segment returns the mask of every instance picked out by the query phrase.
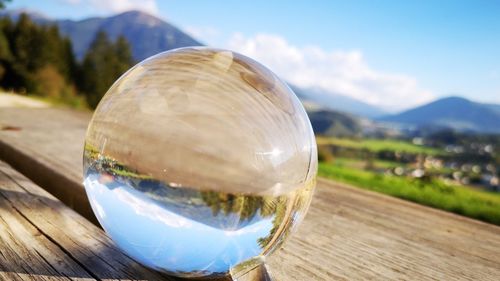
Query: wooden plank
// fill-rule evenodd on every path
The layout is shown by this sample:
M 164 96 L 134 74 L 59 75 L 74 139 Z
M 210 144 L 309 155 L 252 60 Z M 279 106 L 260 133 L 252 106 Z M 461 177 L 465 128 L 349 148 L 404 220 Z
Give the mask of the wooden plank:
M 500 275 L 500 228 L 495 226 L 381 195 L 367 192 L 324 180 L 320 180 L 317 193 L 309 214 L 298 233 L 284 249 L 285 254 L 281 254 L 272 260 L 270 267 L 283 269 L 297 280 L 304 280 L 314 275 L 314 280 L 359 280 L 364 279 L 387 280 L 497 280 Z
M 90 116 L 88 112 L 71 111 L 62 109 L 51 109 L 41 110 L 26 108 L 1 108 L 0 113 L 0 158 L 4 160 L 38 184 L 46 189 L 67 205 L 93 222 L 97 223 L 89 204 L 85 192 L 81 186 L 83 149 L 85 132 Z M 1 130 L 3 128 L 16 128 L 5 130 Z
M 268 260 L 270 268 L 279 280 L 497 280 L 500 275 L 500 228 L 492 225 L 382 195 L 326 180 L 320 179 L 310 211 L 299 230 L 286 245 Z M 42 183 L 48 181 L 47 177 L 63 177 L 68 180 L 54 191 L 74 205 L 88 204 L 81 183 L 81 160 L 84 133 L 91 114 L 57 109 L 1 109 L 0 114 L 0 126 L 17 127 L 21 129 L 0 131 L 0 158 L 4 158 L 45 187 L 51 187 Z M 58 181 L 51 181 L 57 185 Z
M 2 211 L 0 214 L 0 223 L 1 227 L 0 238 L 0 267 L 2 272 L 11 274 L 10 278 L 22 279 L 35 276 L 45 279 L 46 276 L 50 276 L 58 280 L 68 280 L 67 276 L 86 278 L 92 278 L 90 274 L 86 271 L 47 237 L 40 232 L 37 228 L 18 212 L 13 202 L 9 201 L 5 195 L 16 191 L 10 191 L 3 189 L 4 185 L 10 185 L 11 180 L 2 173 L 0 176 L 0 184 L 2 188 L 0 192 L 0 208 Z M 0 166 L 0 170 L 4 170 L 4 166 Z M 21 274 L 28 274 L 24 276 Z
M 103 231 L 66 206 L 54 197 L 33 183 L 6 164 L 0 160 L 0 264 L 1 278 L 19 280 L 89 280 L 114 279 L 175 280 L 140 266 L 130 258 L 121 253 Z

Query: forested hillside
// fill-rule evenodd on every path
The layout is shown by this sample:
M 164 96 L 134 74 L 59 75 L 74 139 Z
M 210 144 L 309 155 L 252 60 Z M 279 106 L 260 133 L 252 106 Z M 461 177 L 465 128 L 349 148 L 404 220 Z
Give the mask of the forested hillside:
M 68 103 L 76 107 L 95 107 L 102 96 L 112 83 L 123 73 L 132 66 L 133 62 L 129 44 L 125 38 L 120 36 L 114 42 L 109 39 L 107 34 L 102 31 L 98 32 L 91 45 L 87 51 L 82 62 L 77 61 L 73 52 L 71 41 L 62 35 L 56 25 L 39 25 L 32 21 L 28 15 L 24 14 L 15 22 L 8 17 L 0 18 L 0 86 L 5 90 L 26 94 L 42 96 L 53 101 Z

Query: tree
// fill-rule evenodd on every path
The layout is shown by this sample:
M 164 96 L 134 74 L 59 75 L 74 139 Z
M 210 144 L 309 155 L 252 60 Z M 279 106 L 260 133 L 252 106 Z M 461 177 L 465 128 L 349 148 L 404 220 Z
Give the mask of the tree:
M 86 96 L 88 104 L 94 109 L 102 97 L 113 83 L 121 75 L 130 68 L 133 63 L 130 50 L 130 46 L 124 37 L 120 36 L 114 45 L 110 40 L 104 31 L 99 31 L 96 36 L 85 56 L 81 67 L 78 84 L 79 88 Z
M 2 81 L 9 68 L 12 61 L 12 54 L 9 43 L 9 40 L 7 36 L 8 31 L 11 29 L 12 24 L 9 18 L 4 18 L 0 20 L 0 81 Z
M 73 80 L 76 63 L 72 49 L 71 42 L 68 38 L 64 38 L 60 35 L 59 28 L 55 25 L 42 27 L 39 33 L 38 41 L 43 47 L 39 53 L 40 58 L 38 59 L 42 65 L 48 64 L 52 64 L 58 69 L 59 73 L 63 75 L 67 81 Z
M 27 14 L 22 14 L 19 19 L 14 25 L 8 20 L 2 20 L 0 33 L 0 60 L 4 75 L 0 75 L 2 86 L 8 88 L 23 92 L 24 91 L 43 96 L 52 96 L 61 97 L 67 95 L 61 92 L 54 94 L 54 89 L 64 90 L 66 93 L 71 92 L 66 89 L 74 88 L 72 85 L 75 74 L 75 68 L 76 64 L 69 39 L 62 37 L 57 26 L 40 26 L 33 22 Z M 59 77 L 64 80 L 59 82 L 65 87 L 55 85 L 48 94 L 41 89 L 48 89 L 46 81 L 39 77 L 48 76 L 54 78 L 52 81 L 59 81 Z M 3 42 L 2 33 L 7 41 L 7 45 Z
M 6 8 L 5 7 L 5 6 L 7 2 L 11 2 L 11 0 L 0 0 L 0 9 Z
M 112 45 L 106 33 L 102 31 L 97 33 L 95 38 L 85 56 L 82 64 L 80 80 L 78 84 L 79 88 L 85 95 L 88 103 L 92 108 L 95 108 L 107 89 L 109 84 L 113 82 L 113 77 L 111 67 L 111 53 Z
M 34 37 L 37 32 L 36 27 L 26 14 L 23 13 L 13 28 L 10 37 L 10 46 L 12 51 L 13 59 L 11 65 L 11 76 L 6 82 L 8 86 L 17 90 L 24 91 L 31 88 L 32 84 L 30 80 L 29 76 L 35 69 L 35 65 L 37 65 L 37 53 L 39 46 L 35 46 Z
M 128 42 L 124 36 L 120 35 L 117 39 L 115 45 L 115 50 L 117 58 L 117 63 L 115 71 L 120 75 L 126 72 L 131 66 L 134 62 L 133 60 L 130 46 Z
M 78 64 L 72 49 L 71 41 L 60 34 L 59 29 L 56 25 L 39 25 L 34 22 L 25 14 L 21 14 L 17 22 L 13 23 L 8 17 L 0 19 L 0 87 L 26 93 L 49 97 L 76 106 L 89 105 L 94 108 L 104 94 L 117 78 L 130 68 L 133 63 L 130 47 L 126 39 L 122 36 L 118 37 L 115 43 L 111 42 L 105 32 L 98 32 L 82 63 Z M 83 100 L 79 93 L 83 94 L 86 100 Z

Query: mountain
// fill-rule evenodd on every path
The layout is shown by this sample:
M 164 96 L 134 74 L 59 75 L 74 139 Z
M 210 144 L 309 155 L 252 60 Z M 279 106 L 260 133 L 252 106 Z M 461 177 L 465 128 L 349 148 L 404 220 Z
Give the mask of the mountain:
M 322 108 L 326 108 L 348 113 L 368 118 L 376 118 L 387 114 L 388 113 L 376 107 L 344 95 L 328 92 L 324 90 L 313 88 L 306 89 L 297 87 L 297 86 L 289 84 L 291 88 L 303 102 L 307 102 L 321 106 Z
M 427 127 L 432 126 L 449 128 L 461 131 L 467 131 L 487 133 L 500 133 L 500 106 L 492 104 L 484 104 L 475 102 L 459 97 L 449 97 L 437 100 L 428 104 L 411 109 L 395 115 L 385 116 L 377 120 L 393 123 L 398 123 L 406 125 L 411 125 L 419 127 Z
M 499 115 L 500 113 L 500 104 L 483 104 L 486 106 L 490 109 L 498 113 Z
M 131 43 L 133 56 L 135 60 L 139 61 L 163 51 L 176 48 L 190 46 L 198 46 L 203 45 L 176 27 L 158 18 L 143 12 L 137 11 L 130 11 L 106 18 L 91 18 L 79 21 L 65 20 L 56 21 L 62 33 L 68 36 L 72 41 L 75 53 L 78 58 L 82 58 L 85 52 L 94 38 L 96 32 L 103 29 L 113 40 L 122 34 Z
M 74 51 L 78 58 L 82 59 L 87 49 L 99 30 L 104 30 L 114 40 L 120 35 L 124 35 L 130 43 L 134 59 L 138 61 L 163 51 L 175 48 L 202 44 L 172 25 L 158 18 L 143 12 L 131 11 L 108 17 L 95 17 L 77 21 L 71 20 L 54 20 L 34 11 L 24 10 L 0 11 L 0 16 L 8 16 L 16 21 L 22 13 L 27 13 L 32 20 L 40 24 L 57 24 L 62 34 L 66 35 L 71 39 Z M 340 95 L 336 95 L 315 89 L 302 89 L 292 85 L 293 90 L 299 97 L 307 109 L 314 129 L 317 134 L 336 136 L 347 136 L 359 134 L 361 130 L 361 120 L 349 113 L 365 116 L 377 116 L 384 113 L 380 110 L 362 102 Z
M 68 36 L 71 40 L 73 45 L 73 49 L 78 59 L 82 59 L 85 53 L 99 30 L 104 30 L 114 41 L 119 35 L 123 35 L 131 44 L 133 57 L 136 61 L 140 61 L 148 57 L 167 50 L 182 47 L 204 45 L 188 35 L 176 27 L 156 17 L 146 13 L 138 11 L 130 11 L 108 17 L 95 17 L 77 21 L 71 20 L 53 20 L 35 12 L 24 10 L 11 10 L 5 11 L 1 14 L 9 16 L 15 21 L 22 12 L 27 13 L 35 22 L 43 24 L 57 24 L 62 34 Z
M 50 18 L 43 14 L 39 12 L 33 10 L 27 9 L 21 8 L 23 9 L 5 10 L 0 10 L 0 17 L 10 17 L 13 21 L 17 21 L 21 15 L 22 14 L 24 13 L 29 15 L 30 19 L 38 23 L 45 23 L 53 21 Z
M 198 46 L 202 44 L 176 27 L 152 15 L 138 11 L 131 11 L 108 17 L 95 17 L 76 21 L 72 20 L 57 20 L 51 19 L 35 11 L 17 10 L 0 11 L 0 16 L 8 16 L 16 21 L 22 13 L 27 13 L 34 21 L 40 24 L 57 24 L 62 34 L 66 35 L 71 39 L 76 57 L 81 60 L 99 30 L 104 30 L 114 40 L 120 35 L 124 36 L 130 43 L 134 60 L 139 61 L 163 51 L 186 46 Z M 307 106 L 319 107 L 323 109 L 331 109 L 369 118 L 381 116 L 387 113 L 377 108 L 352 98 L 318 89 L 304 89 L 291 85 L 292 89 Z
M 351 115 L 336 111 L 330 110 L 317 110 L 313 111 L 308 111 L 308 115 L 312 125 L 314 131 L 316 135 L 330 136 L 341 137 L 358 135 L 362 132 L 362 128 L 361 123 L 359 119 Z

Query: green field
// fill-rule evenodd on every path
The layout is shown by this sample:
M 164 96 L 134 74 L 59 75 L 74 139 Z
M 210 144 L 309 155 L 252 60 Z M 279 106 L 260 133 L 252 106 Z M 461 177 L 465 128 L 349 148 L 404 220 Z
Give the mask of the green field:
M 319 176 L 329 178 L 363 188 L 386 194 L 418 203 L 459 214 L 494 224 L 500 225 L 500 194 L 477 190 L 463 186 L 449 185 L 444 184 L 441 180 L 435 179 L 430 182 L 424 182 L 414 179 L 377 174 L 372 172 L 355 169 L 345 166 L 341 163 L 334 164 L 324 163 L 319 163 Z
M 358 159 L 354 158 L 340 157 L 334 157 L 332 161 L 335 165 L 339 166 L 343 166 L 351 168 L 359 169 L 363 169 L 366 165 L 367 161 L 365 160 Z M 407 165 L 394 161 L 375 159 L 371 159 L 375 168 L 382 168 L 386 169 L 393 168 L 400 166 L 405 166 Z
M 444 151 L 434 148 L 416 145 L 405 141 L 385 139 L 386 140 L 372 139 L 365 139 L 359 140 L 343 138 L 333 138 L 317 137 L 317 145 L 332 145 L 356 149 L 366 149 L 373 152 L 377 152 L 385 150 L 402 152 L 418 154 L 419 153 L 425 154 L 432 155 L 444 154 Z

